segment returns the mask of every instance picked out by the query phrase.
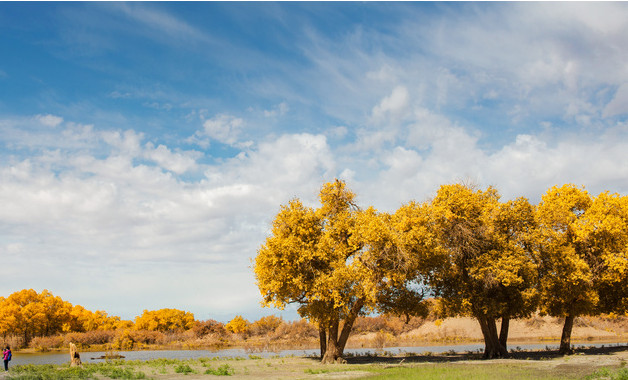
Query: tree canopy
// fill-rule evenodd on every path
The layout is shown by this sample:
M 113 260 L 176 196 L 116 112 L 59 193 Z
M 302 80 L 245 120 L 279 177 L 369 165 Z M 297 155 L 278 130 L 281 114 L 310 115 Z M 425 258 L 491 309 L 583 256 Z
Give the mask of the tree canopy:
M 490 357 L 506 356 L 507 321 L 512 317 L 520 317 L 528 315 L 534 311 L 536 306 L 536 264 L 528 241 L 533 227 L 533 209 L 524 197 L 503 204 L 497 191 L 490 187 L 484 191 L 460 184 L 441 186 L 435 198 L 425 207 L 427 211 L 427 226 L 422 229 L 423 235 L 414 233 L 414 238 L 422 249 L 426 246 L 422 240 L 429 242 L 432 258 L 424 263 L 424 270 L 429 277 L 429 283 L 435 295 L 439 296 L 445 311 L 453 315 L 470 315 L 478 319 L 485 341 L 485 356 Z M 502 321 L 501 340 L 497 333 L 496 322 L 500 317 Z M 409 254 L 416 254 L 411 248 Z
M 385 293 L 394 294 L 391 288 L 406 284 L 405 278 L 399 280 L 391 254 L 395 251 L 394 236 L 386 222 L 388 215 L 378 213 L 373 207 L 363 211 L 354 202 L 355 195 L 347 189 L 344 182 L 338 180 L 323 185 L 319 195 L 321 206 L 316 209 L 306 207 L 297 198 L 283 206 L 273 222 L 271 233 L 259 250 L 255 262 L 255 274 L 265 304 L 283 308 L 286 304 L 297 303 L 299 314 L 319 324 L 322 362 L 333 362 L 341 357 L 355 319 L 361 313 L 375 309 Z
M 561 339 L 560 352 L 565 353 L 570 351 L 570 338 L 574 320 L 577 316 L 602 312 L 619 311 L 626 312 L 626 291 L 628 268 L 628 207 L 627 198 L 605 192 L 593 198 L 585 189 L 569 184 L 559 187 L 555 186 L 549 189 L 542 199 L 537 211 L 538 229 L 538 243 L 541 266 L 540 280 L 542 297 L 541 312 L 551 315 L 566 318 Z
M 329 362 L 340 357 L 353 322 L 358 314 L 373 311 L 411 315 L 425 313 L 424 294 L 437 296 L 442 311 L 447 315 L 470 315 L 478 320 L 484 337 L 486 357 L 506 357 L 509 319 L 527 317 L 536 312 L 565 318 L 561 351 L 568 352 L 573 319 L 579 315 L 606 312 L 626 312 L 628 305 L 628 202 L 626 197 L 604 192 L 594 199 L 583 189 L 568 185 L 550 188 L 537 207 L 522 197 L 503 202 L 496 188 L 479 189 L 465 184 L 442 185 L 432 200 L 421 203 L 412 200 L 390 215 L 370 207 L 363 210 L 354 205 L 354 194 L 346 189 L 344 182 L 336 180 L 323 186 L 320 193 L 321 206 L 317 209 L 304 206 L 297 198 L 282 207 L 274 221 L 270 235 L 259 250 L 255 264 L 255 273 L 265 304 L 280 307 L 297 302 L 300 315 L 320 324 L 322 360 Z M 339 335 L 339 324 L 342 320 L 343 326 Z M 497 320 L 502 323 L 498 333 Z

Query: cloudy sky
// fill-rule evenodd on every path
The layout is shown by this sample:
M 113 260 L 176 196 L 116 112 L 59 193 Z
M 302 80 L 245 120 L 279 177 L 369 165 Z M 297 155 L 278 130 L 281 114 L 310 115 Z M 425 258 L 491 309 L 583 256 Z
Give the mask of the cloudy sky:
M 534 202 L 552 185 L 567 183 L 582 185 L 595 194 L 605 190 L 628 194 L 628 3 L 0 3 L 0 296 L 25 288 L 48 289 L 71 303 L 131 319 L 146 309 L 175 308 L 193 312 L 197 318 L 227 321 L 238 313 L 253 321 L 268 313 L 294 318 L 294 310 L 263 309 L 250 265 L 280 206 L 296 196 L 312 206 L 324 181 L 343 178 L 358 195 L 358 203 L 390 212 L 412 199 L 427 200 L 441 184 L 463 181 L 496 186 L 505 200 L 522 195 Z

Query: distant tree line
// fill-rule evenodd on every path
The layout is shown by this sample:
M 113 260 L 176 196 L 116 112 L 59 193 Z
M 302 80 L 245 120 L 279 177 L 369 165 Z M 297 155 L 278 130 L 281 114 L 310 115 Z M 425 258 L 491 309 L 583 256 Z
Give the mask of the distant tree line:
M 40 293 L 32 289 L 23 289 L 6 297 L 0 297 L 0 342 L 18 347 L 30 347 L 37 350 L 45 350 L 67 347 L 71 341 L 83 349 L 99 344 L 101 349 L 125 349 L 146 348 L 151 345 L 182 347 L 221 347 L 244 343 L 256 345 L 256 340 L 263 339 L 265 343 L 271 341 L 280 345 L 295 342 L 309 342 L 317 337 L 317 328 L 305 320 L 287 321 L 273 315 L 262 317 L 258 320 L 251 322 L 238 314 L 226 324 L 212 319 L 204 320 L 196 320 L 193 313 L 176 309 L 145 310 L 133 320 L 123 320 L 117 316 L 110 316 L 104 311 L 91 312 L 80 305 L 73 305 L 45 289 Z
M 40 294 L 31 288 L 15 292 L 7 297 L 0 297 L 0 335 L 5 341 L 10 337 L 18 336 L 23 346 L 28 346 L 33 338 L 50 336 L 67 333 L 84 333 L 96 331 L 135 330 L 155 331 L 165 333 L 186 331 L 191 329 L 214 324 L 224 329 L 224 325 L 212 320 L 203 323 L 195 320 L 194 314 L 180 310 L 167 308 L 153 311 L 146 310 L 133 321 L 122 320 L 119 316 L 110 316 L 104 311 L 97 311 L 93 312 L 80 305 L 73 305 L 48 291 L 44 289 Z
M 318 326 L 322 362 L 331 363 L 340 359 L 352 327 L 358 316 L 375 312 L 422 317 L 427 313 L 426 298 L 435 297 L 444 316 L 470 316 L 477 319 L 484 338 L 486 358 L 506 357 L 509 322 L 514 318 L 524 318 L 536 313 L 565 318 L 559 352 L 569 354 L 572 327 L 577 316 L 626 312 L 628 284 L 628 197 L 604 192 L 594 197 L 583 188 L 568 184 L 548 189 L 539 204 L 533 205 L 524 197 L 504 202 L 495 188 L 480 189 L 466 184 L 442 185 L 433 199 L 423 202 L 408 202 L 392 214 L 358 206 L 354 196 L 343 181 L 336 180 L 321 186 L 319 208 L 308 207 L 296 198 L 281 207 L 273 222 L 270 234 L 258 251 L 253 268 L 265 305 L 282 308 L 291 303 L 298 304 L 298 313 Z

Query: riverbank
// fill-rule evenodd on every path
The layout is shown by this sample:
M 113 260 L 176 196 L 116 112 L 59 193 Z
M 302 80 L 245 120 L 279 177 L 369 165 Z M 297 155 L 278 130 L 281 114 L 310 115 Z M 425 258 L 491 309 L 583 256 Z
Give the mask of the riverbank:
M 223 336 L 219 339 L 211 334 L 199 337 L 192 334 L 164 335 L 163 339 L 143 340 L 150 333 L 143 331 L 132 331 L 110 332 L 111 337 L 126 337 L 127 344 L 120 344 L 120 339 L 112 339 L 112 342 L 93 343 L 80 334 L 72 333 L 63 336 L 40 339 L 33 343 L 30 348 L 13 351 L 26 353 L 39 352 L 67 352 L 69 341 L 78 345 L 80 352 L 91 352 L 133 350 L 184 350 L 203 349 L 208 350 L 243 349 L 251 353 L 266 351 L 295 350 L 315 349 L 319 347 L 318 332 L 314 330 L 309 331 L 311 326 L 301 323 L 290 323 L 292 328 L 289 333 L 280 329 L 261 335 L 232 334 Z M 399 319 L 378 317 L 370 318 L 361 318 L 357 321 L 346 347 L 354 349 L 367 348 L 382 349 L 388 347 L 407 347 L 437 345 L 483 343 L 483 337 L 477 321 L 471 318 L 456 318 L 421 320 L 415 319 L 409 324 L 405 324 Z M 572 342 L 580 344 L 599 342 L 628 342 L 628 318 L 607 316 L 601 317 L 585 317 L 576 318 L 572 334 Z M 534 316 L 530 318 L 511 321 L 508 340 L 509 348 L 513 348 L 523 344 L 536 343 L 552 344 L 560 341 L 563 324 L 563 319 L 544 316 Z
M 214 375 L 229 375 L 230 379 L 402 379 L 410 378 L 469 379 L 490 379 L 507 377 L 511 379 L 579 379 L 596 374 L 593 378 L 612 378 L 608 375 L 622 370 L 628 361 L 628 350 L 624 347 L 606 347 L 577 350 L 577 354 L 561 357 L 554 351 L 513 352 L 511 359 L 482 360 L 480 353 L 452 353 L 417 355 L 368 355 L 348 357 L 345 364 L 322 365 L 317 358 L 299 357 L 264 357 L 252 355 L 246 359 L 238 358 L 202 358 L 186 360 L 168 359 L 158 359 L 146 361 L 115 360 L 96 364 L 85 364 L 81 369 L 71 369 L 66 366 L 42 366 L 12 367 L 9 373 L 0 374 L 1 379 L 16 379 L 21 376 L 35 378 L 37 374 L 53 373 L 56 378 L 75 378 L 79 377 L 100 379 L 113 378 L 194 379 L 207 379 Z

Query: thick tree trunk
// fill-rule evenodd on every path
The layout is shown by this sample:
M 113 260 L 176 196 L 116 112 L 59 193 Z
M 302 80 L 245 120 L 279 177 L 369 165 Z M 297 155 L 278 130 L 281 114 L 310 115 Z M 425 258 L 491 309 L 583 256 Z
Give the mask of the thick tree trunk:
M 320 342 L 321 360 L 324 356 L 326 351 L 326 333 L 325 326 L 321 323 L 319 323 L 319 336 Z
M 573 353 L 570 342 L 571 335 L 575 317 L 571 314 L 566 316 L 562 332 L 561 341 L 559 349 L 559 353 L 563 355 Z
M 488 317 L 487 320 L 489 328 L 491 340 L 493 341 L 493 344 L 496 349 L 497 355 L 494 357 L 504 358 L 508 357 L 508 353 L 505 347 L 501 343 L 498 334 L 496 326 L 496 320 L 492 317 Z
M 364 303 L 364 299 L 357 299 L 344 321 L 342 330 L 339 335 L 339 319 L 336 317 L 329 325 L 327 333 L 327 342 L 325 347 L 323 350 L 323 343 L 325 335 L 324 329 L 319 324 L 319 333 L 321 340 L 321 352 L 322 354 L 321 363 L 335 363 L 342 359 L 343 352 L 354 323 L 356 319 L 363 307 Z
M 338 331 L 339 323 L 338 319 L 334 319 L 331 323 L 329 327 L 325 354 L 323 356 L 321 362 L 325 364 L 335 363 L 338 357 L 340 357 L 339 353 L 338 344 Z
M 476 317 L 480 325 L 484 339 L 485 347 L 484 358 L 488 359 L 497 358 L 503 358 L 508 356 L 506 349 L 500 343 L 499 336 L 498 338 L 495 319 L 482 314 L 476 316 Z
M 354 323 L 362 308 L 364 304 L 364 299 L 358 299 L 353 305 L 349 314 L 345 320 L 343 326 L 339 339 L 338 343 L 339 353 L 339 357 L 342 357 L 346 343 L 351 332 Z
M 502 347 L 507 351 L 507 343 L 509 328 L 510 317 L 508 316 L 502 316 L 501 323 L 499 338 L 499 341 Z

